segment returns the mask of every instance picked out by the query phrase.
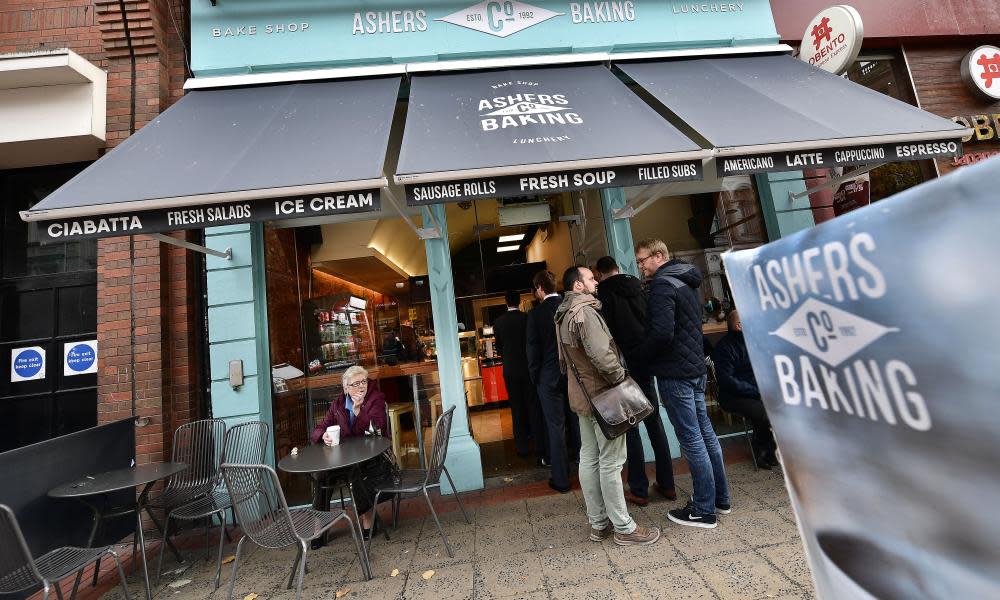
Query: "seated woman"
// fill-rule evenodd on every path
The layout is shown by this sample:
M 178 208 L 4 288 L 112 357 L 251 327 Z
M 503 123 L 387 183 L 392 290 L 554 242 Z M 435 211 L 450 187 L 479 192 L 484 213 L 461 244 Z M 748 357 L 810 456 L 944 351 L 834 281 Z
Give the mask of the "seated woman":
M 326 430 L 333 425 L 339 426 L 341 439 L 369 435 L 388 436 L 385 396 L 368 378 L 368 372 L 360 366 L 352 366 L 345 371 L 342 378 L 344 392 L 332 403 L 324 419 L 314 429 L 311 436 L 312 442 L 331 444 L 332 440 Z M 370 536 L 371 518 L 369 512 L 372 508 L 377 485 L 392 477 L 393 465 L 384 454 L 362 465 L 352 482 L 355 506 L 361 518 L 361 524 L 366 536 Z M 318 510 L 329 510 L 331 490 L 321 488 L 316 495 L 313 506 Z M 320 486 L 326 486 L 330 480 L 344 473 L 331 473 L 319 481 Z M 392 494 L 382 494 L 379 501 L 391 500 Z

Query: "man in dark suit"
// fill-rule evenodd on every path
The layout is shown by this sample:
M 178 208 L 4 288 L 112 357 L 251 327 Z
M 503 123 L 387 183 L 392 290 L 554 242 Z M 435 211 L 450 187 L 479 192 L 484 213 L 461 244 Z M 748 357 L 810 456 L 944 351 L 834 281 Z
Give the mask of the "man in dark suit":
M 503 361 L 503 376 L 509 399 L 515 445 L 518 455 L 524 457 L 530 454 L 533 439 L 537 458 L 547 461 L 547 439 L 544 428 L 544 423 L 534 387 L 529 376 L 526 349 L 526 333 L 528 316 L 519 310 L 520 294 L 514 290 L 508 290 L 505 295 L 507 312 L 496 319 L 493 326 L 497 349 Z
M 569 472 L 570 454 L 578 456 L 580 445 L 579 421 L 570 411 L 567 396 L 567 379 L 560 371 L 554 316 L 562 300 L 556 292 L 556 279 L 550 271 L 540 271 L 533 277 L 533 291 L 540 304 L 528 313 L 527 340 L 527 356 L 530 377 L 537 390 L 548 433 L 551 473 L 549 487 L 564 494 L 570 491 Z

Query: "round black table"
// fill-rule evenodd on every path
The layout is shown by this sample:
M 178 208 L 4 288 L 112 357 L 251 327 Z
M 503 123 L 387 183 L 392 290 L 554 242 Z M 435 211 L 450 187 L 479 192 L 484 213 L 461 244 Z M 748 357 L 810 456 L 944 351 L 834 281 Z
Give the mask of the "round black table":
M 349 489 L 356 518 L 357 533 L 362 541 L 365 562 L 368 563 L 367 546 L 363 540 L 363 534 L 361 530 L 361 519 L 354 499 L 355 495 L 352 483 L 361 465 L 381 455 L 391 448 L 391 441 L 380 435 L 342 438 L 337 446 L 328 446 L 323 443 L 315 444 L 299 449 L 297 454 L 287 456 L 278 462 L 278 468 L 286 472 L 309 474 L 314 478 L 316 499 L 321 492 L 320 474 L 331 471 L 349 469 L 349 473 L 345 477 Z
M 82 501 L 94 512 L 94 520 L 88 541 L 88 547 L 92 546 L 100 523 L 103 519 L 135 512 L 139 548 L 142 559 L 144 581 L 147 600 L 151 600 L 151 596 L 145 552 L 144 538 L 141 517 L 144 508 L 159 529 L 163 530 L 147 506 L 148 493 L 155 482 L 183 471 L 189 467 L 185 463 L 162 462 L 142 465 L 95 474 L 57 486 L 48 492 L 48 496 L 55 498 L 72 498 Z M 143 486 L 136 503 L 123 509 L 102 514 L 97 505 L 86 498 Z M 78 574 L 73 591 L 74 598 L 82 574 Z M 95 582 L 98 573 L 95 568 Z
M 289 455 L 279 461 L 278 468 L 289 473 L 320 473 L 328 471 L 354 467 L 379 456 L 391 447 L 391 442 L 383 436 L 342 437 L 340 444 L 335 446 L 327 446 L 321 443 L 312 445 L 299 449 L 297 455 Z

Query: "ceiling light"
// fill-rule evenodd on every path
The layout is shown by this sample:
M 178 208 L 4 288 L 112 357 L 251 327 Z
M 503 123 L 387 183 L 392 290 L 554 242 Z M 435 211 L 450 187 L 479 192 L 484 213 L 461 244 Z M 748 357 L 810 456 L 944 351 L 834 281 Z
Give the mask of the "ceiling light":
M 519 234 L 505 235 L 499 237 L 498 242 L 511 242 L 520 241 L 524 239 L 525 235 L 523 232 Z
M 515 251 L 520 249 L 520 245 L 509 245 L 505 246 L 497 246 L 497 252 L 506 252 Z

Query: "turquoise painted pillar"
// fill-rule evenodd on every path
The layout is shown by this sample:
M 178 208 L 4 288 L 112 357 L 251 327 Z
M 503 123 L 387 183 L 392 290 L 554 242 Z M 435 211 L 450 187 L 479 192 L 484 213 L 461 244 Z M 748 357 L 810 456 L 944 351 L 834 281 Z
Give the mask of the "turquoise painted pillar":
M 756 176 L 763 214 L 768 233 L 769 239 L 774 240 L 814 226 L 815 224 L 808 195 L 791 201 L 788 193 L 797 193 L 805 191 L 807 187 L 801 170 L 760 174 Z
M 435 337 L 443 410 L 455 407 L 446 464 L 459 492 L 484 488 L 480 450 L 470 433 L 467 407 L 461 365 L 461 355 L 458 338 L 457 313 L 446 216 L 444 204 L 421 208 L 425 228 L 433 227 L 436 219 L 441 234 L 439 238 L 425 240 Z M 443 493 L 452 493 L 447 481 L 444 477 L 441 483 Z
M 274 466 L 270 366 L 267 333 L 266 282 L 263 247 L 263 227 L 259 224 L 206 228 L 205 241 L 207 247 L 219 250 L 232 249 L 231 260 L 208 255 L 206 262 L 212 416 L 225 420 L 228 426 L 252 420 L 262 420 L 272 426 L 271 444 L 267 449 L 267 462 Z M 235 390 L 229 385 L 229 363 L 233 360 L 243 360 L 244 384 Z
M 638 277 L 639 273 L 635 257 L 634 244 L 629 219 L 614 219 L 614 212 L 626 205 L 627 201 L 624 188 L 601 189 L 602 208 L 609 251 L 619 265 L 621 271 Z M 680 456 L 679 444 L 662 402 L 658 402 L 658 409 L 665 428 L 672 457 L 676 458 Z M 643 442 L 644 452 L 647 462 L 652 462 L 655 458 L 644 426 L 638 428 Z

